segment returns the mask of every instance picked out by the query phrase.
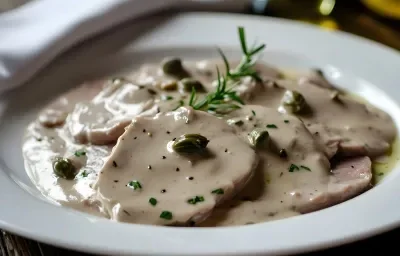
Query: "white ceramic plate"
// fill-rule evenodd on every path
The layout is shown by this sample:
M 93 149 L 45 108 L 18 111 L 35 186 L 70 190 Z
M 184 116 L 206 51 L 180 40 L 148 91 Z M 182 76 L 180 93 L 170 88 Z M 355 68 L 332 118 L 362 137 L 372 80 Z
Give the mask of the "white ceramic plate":
M 62 56 L 25 86 L 0 98 L 0 156 L 1 160 L 0 181 L 0 227 L 18 234 L 47 243 L 83 251 L 103 254 L 178 255 L 211 255 L 234 254 L 248 255 L 257 254 L 273 255 L 304 252 L 346 243 L 382 232 L 400 225 L 400 205 L 398 201 L 400 193 L 400 171 L 397 167 L 375 188 L 351 200 L 321 211 L 277 221 L 238 227 L 210 228 L 175 228 L 116 223 L 51 204 L 40 195 L 25 173 L 21 151 L 21 137 L 26 125 L 33 119 L 38 110 L 44 103 L 82 80 L 115 73 L 122 68 L 134 67 L 148 61 L 156 61 L 167 55 L 178 55 L 184 58 L 198 58 L 217 57 L 215 46 L 220 46 L 231 56 L 238 53 L 237 25 L 245 26 L 249 40 L 257 39 L 268 44 L 262 60 L 283 68 L 308 68 L 318 66 L 327 72 L 330 80 L 362 96 L 392 115 L 396 123 L 400 125 L 400 109 L 396 102 L 400 102 L 399 80 L 400 54 L 381 45 L 342 33 L 324 31 L 308 25 L 283 20 L 248 16 L 192 13 L 169 17 L 161 17 L 139 21 L 124 26 L 113 32 L 92 40 Z

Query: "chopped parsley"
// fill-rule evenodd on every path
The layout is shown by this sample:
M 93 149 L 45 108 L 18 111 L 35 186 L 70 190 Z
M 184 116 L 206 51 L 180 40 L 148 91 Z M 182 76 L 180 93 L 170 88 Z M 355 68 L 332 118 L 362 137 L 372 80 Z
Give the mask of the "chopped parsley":
M 289 172 L 294 172 L 296 170 L 300 170 L 300 169 L 297 165 L 293 164 L 291 164 L 289 168 Z
M 301 165 L 300 167 L 303 169 L 308 170 L 306 171 L 310 171 L 312 170 L 308 167 Z
M 266 127 L 269 128 L 279 128 L 274 124 L 267 124 Z
M 216 194 L 224 194 L 224 190 L 221 188 L 217 189 L 216 189 L 211 192 L 211 193 Z
M 86 155 L 86 152 L 83 150 L 78 150 L 76 151 L 75 151 L 74 155 L 78 157 Z
M 166 95 L 162 95 L 161 98 L 163 101 L 173 100 L 174 98 L 172 96 Z
M 157 204 L 157 199 L 156 199 L 152 197 L 152 198 L 149 199 L 149 203 L 154 206 Z
M 289 123 L 289 120 L 284 120 L 285 123 Z
M 204 197 L 202 196 L 194 196 L 194 197 L 186 201 L 190 204 L 198 204 L 196 203 L 201 202 L 205 201 Z
M 89 173 L 85 170 L 81 173 L 81 176 L 85 178 L 88 177 Z
M 256 116 L 256 112 L 254 110 L 250 111 L 252 112 L 253 116 Z
M 167 211 L 163 211 L 160 215 L 160 219 L 161 218 L 168 220 L 171 220 L 172 218 L 173 217 L 171 212 Z
M 378 176 L 383 176 L 384 174 L 385 173 L 382 172 L 378 173 Z
M 131 181 L 126 185 L 129 187 L 133 189 L 134 190 L 141 189 L 142 187 L 140 182 L 135 180 Z

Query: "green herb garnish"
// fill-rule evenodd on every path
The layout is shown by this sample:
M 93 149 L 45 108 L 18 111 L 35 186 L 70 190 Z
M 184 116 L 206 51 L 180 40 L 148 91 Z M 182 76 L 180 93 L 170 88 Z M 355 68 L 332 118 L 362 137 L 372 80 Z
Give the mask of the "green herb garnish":
M 283 96 L 282 101 L 282 106 L 286 109 L 291 113 L 296 114 L 301 112 L 305 110 L 307 106 L 306 100 L 305 99 L 302 94 L 296 91 L 293 91 L 287 90 Z
M 153 198 L 150 198 L 149 201 L 150 204 L 154 206 L 157 204 L 157 199 Z
M 160 214 L 160 218 L 166 219 L 167 220 L 171 220 L 173 216 L 171 212 L 168 211 L 164 211 Z
M 166 95 L 162 95 L 161 98 L 163 101 L 173 100 L 174 98 L 172 96 Z
M 285 123 L 289 123 L 289 120 L 284 120 Z
M 85 178 L 88 177 L 89 173 L 85 172 L 87 171 L 85 169 L 81 174 L 81 176 Z
M 236 68 L 232 69 L 231 68 L 227 59 L 222 50 L 218 48 L 218 50 L 224 62 L 226 70 L 226 75 L 222 77 L 217 66 L 217 86 L 216 91 L 210 93 L 203 99 L 198 102 L 197 97 L 196 89 L 192 86 L 192 93 L 188 104 L 196 110 L 201 110 L 216 113 L 220 113 L 224 114 L 234 110 L 240 108 L 240 105 L 244 105 L 244 103 L 233 89 L 237 86 L 241 78 L 250 76 L 257 81 L 262 81 L 256 70 L 253 69 L 257 59 L 256 55 L 265 48 L 265 44 L 255 46 L 248 50 L 245 35 L 245 31 L 243 27 L 239 27 L 238 32 L 243 55 L 242 60 Z M 227 89 L 228 82 L 232 83 Z
M 209 142 L 209 140 L 205 137 L 199 134 L 184 134 L 174 141 L 174 142 L 172 146 L 173 150 L 179 153 L 199 153 L 203 151 L 207 146 Z
M 141 189 L 142 187 L 140 182 L 136 180 L 132 180 L 134 181 L 130 181 L 127 185 L 129 187 L 133 189 L 134 190 Z
M 172 76 L 179 79 L 182 79 L 186 77 L 189 77 L 190 75 L 183 66 L 182 63 L 181 59 L 177 58 L 168 58 L 164 60 L 162 64 L 162 69 L 165 74 Z
M 77 173 L 77 169 L 76 168 L 68 158 L 57 157 L 53 163 L 53 170 L 55 174 L 59 177 L 70 180 L 74 179 Z
M 267 124 L 266 127 L 269 128 L 279 128 L 274 124 Z
M 267 130 L 265 129 L 257 128 L 259 129 L 255 129 L 249 133 L 248 138 L 249 141 L 252 146 L 258 146 L 266 142 L 269 138 L 269 134 Z
M 300 165 L 300 168 L 304 169 L 308 171 L 312 171 L 311 170 L 310 168 L 306 166 Z
M 86 155 L 86 152 L 83 150 L 78 150 L 76 151 L 75 151 L 74 155 L 78 157 Z
M 301 170 L 300 169 L 297 165 L 293 164 L 291 164 L 289 168 L 289 172 L 293 172 L 297 170 Z
M 253 109 L 252 112 L 253 116 L 256 116 L 256 113 Z
M 224 194 L 224 190 L 221 188 L 219 188 L 214 190 L 210 193 L 217 194 Z
M 190 204 L 197 204 L 198 202 L 202 202 L 204 201 L 204 197 L 202 196 L 194 196 L 194 197 L 186 201 Z

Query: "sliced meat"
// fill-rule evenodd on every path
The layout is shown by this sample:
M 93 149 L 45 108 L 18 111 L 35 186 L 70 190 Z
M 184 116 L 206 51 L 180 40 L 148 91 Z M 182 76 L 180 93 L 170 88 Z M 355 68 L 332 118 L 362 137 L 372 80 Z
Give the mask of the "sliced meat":
M 298 206 L 298 210 L 302 213 L 306 213 L 322 209 L 348 200 L 360 194 L 370 188 L 372 178 L 371 161 L 369 157 L 358 157 L 342 160 L 332 171 L 332 175 L 328 184 L 327 191 L 324 191 L 315 195 L 315 197 L 310 198 L 308 202 L 303 205 Z
M 248 136 L 254 129 L 263 129 L 269 132 L 269 141 L 263 146 L 256 146 L 256 151 L 260 158 L 260 162 L 253 177 L 248 184 L 234 199 L 220 207 L 202 226 L 227 225 L 241 225 L 251 222 L 257 223 L 285 216 L 297 215 L 297 207 L 304 204 L 315 191 L 325 190 L 330 178 L 330 163 L 320 146 L 312 136 L 301 120 L 294 116 L 280 113 L 274 109 L 264 107 L 257 105 L 245 105 L 242 109 L 232 112 L 228 122 L 239 131 L 244 141 L 248 141 Z
M 116 141 L 119 136 L 123 133 L 126 126 L 131 122 L 133 118 L 139 115 L 153 115 L 157 113 L 157 106 L 155 105 L 154 92 L 150 89 L 141 87 L 125 81 L 117 80 L 112 83 L 97 95 L 91 102 L 85 103 L 80 103 L 76 104 L 75 108 L 70 114 L 67 119 L 67 125 L 70 133 L 75 140 L 80 143 L 91 143 L 97 145 L 105 145 Z
M 49 103 L 47 106 L 40 111 L 38 119 L 40 124 L 46 127 L 51 128 L 58 127 L 63 125 L 69 113 L 73 110 L 76 103 L 81 102 L 88 102 L 97 94 L 103 89 L 104 83 L 101 81 L 93 81 L 84 83 L 76 88 L 72 89 Z
M 390 115 L 379 109 L 369 104 L 357 101 L 349 95 L 338 94 L 340 95 L 332 99 L 332 91 L 309 83 L 299 83 L 286 80 L 278 80 L 277 85 L 263 84 L 256 95 L 248 104 L 262 105 L 276 109 L 286 114 L 286 109 L 281 106 L 281 102 L 284 95 L 287 90 L 300 92 L 305 100 L 307 106 L 306 111 L 298 113 L 287 112 L 289 114 L 294 115 L 301 119 L 316 139 L 319 140 L 320 144 L 326 146 L 325 151 L 328 157 L 332 157 L 334 154 L 339 153 L 348 156 L 361 156 L 366 155 L 372 158 L 386 153 L 396 136 L 396 127 Z
M 258 158 L 254 150 L 236 134 L 235 130 L 224 121 L 206 112 L 196 111 L 189 107 L 181 107 L 177 111 L 158 114 L 154 117 L 136 117 L 119 139 L 111 154 L 101 171 L 95 187 L 100 204 L 109 215 L 111 219 L 125 222 L 162 225 L 184 225 L 194 222 L 200 222 L 207 218 L 216 206 L 229 199 L 244 187 L 252 176 L 253 171 L 258 163 Z M 208 142 L 199 148 L 198 140 L 184 140 L 183 152 L 176 151 L 173 145 L 185 134 L 194 134 L 204 136 Z M 189 153 L 191 149 L 201 150 L 196 153 Z M 204 152 L 200 149 L 205 147 Z

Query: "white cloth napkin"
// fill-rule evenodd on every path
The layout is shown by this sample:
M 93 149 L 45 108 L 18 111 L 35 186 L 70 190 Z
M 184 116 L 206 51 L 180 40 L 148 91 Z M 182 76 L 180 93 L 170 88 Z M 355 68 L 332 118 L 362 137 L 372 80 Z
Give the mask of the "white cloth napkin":
M 183 0 L 68 0 L 64 1 L 50 0 L 36 0 L 11 11 L 0 14 L 0 93 L 19 85 L 26 81 L 63 51 L 74 44 L 94 34 L 112 27 L 119 23 L 142 15 L 146 15 L 172 6 Z
M 251 0 L 31 0 L 33 1 L 11 11 L 0 14 L 0 93 L 23 84 L 57 56 L 71 46 L 97 33 L 108 29 L 124 21 L 165 9 L 175 7 L 181 10 L 237 11 L 242 10 Z

